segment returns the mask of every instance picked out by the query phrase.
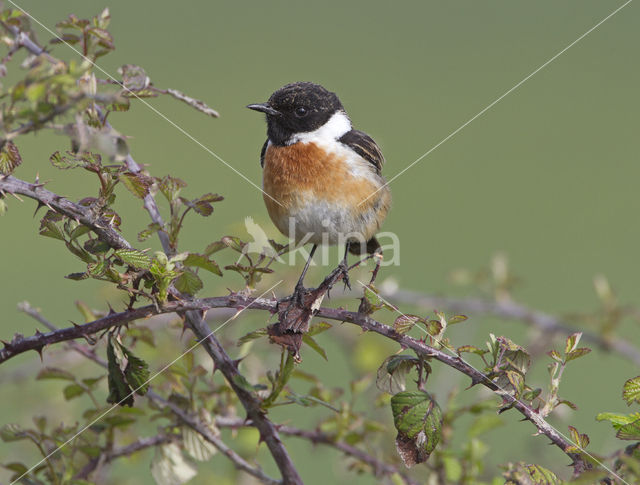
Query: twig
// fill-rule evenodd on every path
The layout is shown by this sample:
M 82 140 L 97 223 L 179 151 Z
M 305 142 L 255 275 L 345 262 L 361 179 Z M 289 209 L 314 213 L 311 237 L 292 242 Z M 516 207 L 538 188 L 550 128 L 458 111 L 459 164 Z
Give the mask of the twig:
M 268 476 L 259 468 L 253 466 L 247 462 L 239 455 L 235 451 L 230 448 L 214 433 L 208 427 L 201 423 L 175 404 L 164 399 L 150 390 L 146 395 L 157 404 L 163 407 L 169 408 L 182 422 L 199 433 L 205 440 L 214 445 L 217 449 L 231 460 L 237 468 L 255 477 L 264 483 L 271 485 L 278 485 L 284 483 Z
M 447 309 L 456 313 L 487 314 L 504 319 L 512 319 L 526 322 L 547 333 L 571 334 L 582 331 L 582 340 L 590 342 L 605 350 L 613 350 L 617 353 L 626 357 L 636 364 L 640 366 L 640 350 L 627 341 L 608 336 L 602 336 L 584 329 L 573 326 L 554 316 L 540 311 L 534 310 L 512 301 L 494 301 L 476 298 L 450 298 L 424 294 L 408 290 L 382 291 L 383 296 L 393 302 L 398 302 L 417 306 L 431 311 L 435 309 Z
M 87 208 L 74 203 L 63 197 L 43 188 L 42 184 L 38 183 L 29 183 L 9 175 L 4 176 L 0 175 L 0 193 L 19 194 L 35 200 L 55 211 L 79 222 L 92 229 L 98 236 L 103 241 L 113 248 L 117 249 L 124 248 L 131 248 L 130 244 L 112 227 L 106 218 L 96 216 L 91 210 Z
M 167 407 L 186 425 L 198 433 L 232 461 L 237 468 L 246 472 L 259 479 L 264 483 L 275 485 L 282 482 L 273 479 L 265 474 L 258 468 L 252 466 L 230 448 L 206 426 L 186 413 L 176 405 L 164 399 L 150 389 L 145 396 L 161 407 Z M 99 466 L 120 457 L 130 455 L 144 448 L 177 440 L 179 437 L 175 435 L 159 435 L 152 438 L 142 439 L 128 446 L 102 454 L 98 457 L 93 459 L 77 474 L 75 478 L 86 478 Z M 97 363 L 104 368 L 108 368 L 107 362 L 97 357 L 93 351 L 84 345 L 72 341 L 66 343 L 70 348 Z M 56 326 L 44 317 L 39 310 L 32 307 L 25 301 L 18 308 L 53 331 L 58 330 Z
M 144 315 L 173 312 L 181 313 L 187 311 L 198 318 L 196 329 L 198 338 L 210 334 L 209 328 L 199 315 L 210 308 L 227 308 L 259 310 L 275 313 L 278 303 L 275 299 L 256 299 L 234 294 L 223 297 L 216 297 L 180 302 L 172 302 L 160 309 L 152 305 L 111 315 L 83 325 L 62 329 L 58 331 L 26 338 L 17 336 L 0 351 L 0 363 L 22 352 L 41 349 L 45 344 L 84 337 L 86 335 L 134 320 Z M 391 327 L 375 320 L 365 314 L 339 309 L 320 307 L 315 316 L 328 319 L 352 323 L 368 331 L 372 331 L 398 343 L 404 348 L 409 348 L 421 356 L 437 360 L 455 369 L 471 378 L 473 384 L 481 384 L 495 392 L 499 392 L 506 405 L 511 405 L 536 427 L 539 433 L 545 435 L 574 461 L 574 467 L 582 469 L 585 463 L 580 455 L 568 450 L 573 444 L 562 436 L 533 409 L 512 396 L 501 391 L 495 383 L 487 379 L 485 375 L 468 364 L 459 357 L 450 355 L 443 351 L 432 347 L 420 340 L 398 333 Z M 277 431 L 269 420 L 267 424 L 261 423 L 265 418 L 254 395 L 237 384 L 238 371 L 234 363 L 226 354 L 216 339 L 211 336 L 202 342 L 206 350 L 213 355 L 217 368 L 221 370 L 245 406 L 249 418 L 262 425 L 267 433 L 275 434 L 263 436 L 267 443 L 278 444 Z
M 74 477 L 77 481 L 81 479 L 86 480 L 96 469 L 117 459 L 123 457 L 127 457 L 137 452 L 148 448 L 173 442 L 181 439 L 180 435 L 170 434 L 162 434 L 151 437 L 142 438 L 126 446 L 122 447 L 116 448 L 108 452 L 103 453 L 89 461 Z
M 398 474 L 407 485 L 417 485 L 418 483 L 397 467 L 393 465 L 383 462 L 362 450 L 346 443 L 335 439 L 331 436 L 320 431 L 305 430 L 290 426 L 283 425 L 278 427 L 278 431 L 283 435 L 298 437 L 309 441 L 315 444 L 322 444 L 335 448 L 343 453 L 371 466 L 375 477 Z M 219 427 L 238 428 L 242 427 L 253 426 L 252 422 L 236 418 L 220 417 L 216 417 L 215 423 Z

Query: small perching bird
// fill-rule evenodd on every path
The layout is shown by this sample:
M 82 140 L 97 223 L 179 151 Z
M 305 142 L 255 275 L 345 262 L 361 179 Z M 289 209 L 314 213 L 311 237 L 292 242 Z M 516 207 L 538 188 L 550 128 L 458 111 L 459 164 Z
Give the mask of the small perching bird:
M 274 92 L 267 102 L 248 105 L 249 108 L 266 114 L 268 137 L 262 148 L 260 162 L 263 169 L 263 196 L 270 218 L 280 231 L 300 244 L 313 243 L 308 260 L 295 288 L 294 301 L 298 300 L 304 291 L 303 280 L 318 244 L 346 244 L 345 256 L 339 265 L 345 284 L 349 285 L 347 259 L 348 252 L 355 254 L 374 253 L 381 248 L 375 236 L 390 209 L 391 197 L 390 190 L 381 174 L 384 158 L 379 147 L 366 133 L 353 129 L 349 118 L 337 95 L 316 84 L 308 82 L 298 82 L 286 85 Z

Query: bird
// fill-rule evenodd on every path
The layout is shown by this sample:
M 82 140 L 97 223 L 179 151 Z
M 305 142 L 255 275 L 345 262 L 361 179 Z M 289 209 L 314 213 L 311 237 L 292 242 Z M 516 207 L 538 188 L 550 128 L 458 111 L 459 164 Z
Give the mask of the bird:
M 345 286 L 350 288 L 347 262 L 349 253 L 358 255 L 380 253 L 381 247 L 375 236 L 390 210 L 391 192 L 381 173 L 385 160 L 381 150 L 374 140 L 364 132 L 354 129 L 347 112 L 336 94 L 313 82 L 296 82 L 285 85 L 274 92 L 266 102 L 248 105 L 247 108 L 266 114 L 267 138 L 261 149 L 260 162 L 263 172 L 263 199 L 272 222 L 282 234 L 300 244 L 312 243 L 308 258 L 292 295 L 299 303 L 304 290 L 303 281 L 318 245 L 345 244 L 344 256 L 337 269 L 341 272 Z

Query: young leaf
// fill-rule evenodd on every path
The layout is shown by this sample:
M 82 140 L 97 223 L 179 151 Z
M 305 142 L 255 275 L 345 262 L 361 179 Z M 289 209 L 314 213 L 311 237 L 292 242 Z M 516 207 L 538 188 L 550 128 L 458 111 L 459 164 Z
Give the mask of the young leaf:
M 63 393 L 65 400 L 70 400 L 81 395 L 85 393 L 85 388 L 78 384 L 70 384 L 63 389 Z
M 634 401 L 640 404 L 640 376 L 635 377 L 626 381 L 623 387 L 623 398 L 625 402 L 629 405 Z
M 215 261 L 211 260 L 207 256 L 195 253 L 189 253 L 185 260 L 183 262 L 185 266 L 198 267 L 204 269 L 213 273 L 222 277 L 222 273 L 219 267 Z
M 583 347 L 581 348 L 577 348 L 571 351 L 566 354 L 566 362 L 579 358 L 591 352 L 590 348 Z
M 150 178 L 143 175 L 130 172 L 126 172 L 119 175 L 119 181 L 136 197 L 142 199 L 149 194 L 149 190 L 152 184 L 152 180 Z
M 152 262 L 151 258 L 145 252 L 133 249 L 119 249 L 114 252 L 115 256 L 119 258 L 122 262 L 133 267 L 137 269 L 150 269 Z
M 120 405 L 133 406 L 134 398 L 130 388 L 126 381 L 121 365 L 122 361 L 125 359 L 121 349 L 113 337 L 109 337 L 107 348 L 108 372 L 108 382 L 109 394 L 106 401 L 111 404 L 119 403 Z
M 152 234 L 162 229 L 162 228 L 159 223 L 154 222 L 149 224 L 146 228 L 138 233 L 137 237 L 138 241 L 142 242 L 149 238 Z
M 423 391 L 406 391 L 394 395 L 391 399 L 391 406 L 394 419 L 394 424 L 398 432 L 396 439 L 397 450 L 405 465 L 409 467 L 427 460 L 441 438 L 442 416 L 440 408 L 434 399 L 427 393 Z
M 448 319 L 448 325 L 451 325 L 463 322 L 469 319 L 468 318 L 466 315 L 454 315 L 454 316 Z
M 616 437 L 622 440 L 634 440 L 632 441 L 640 440 L 640 418 L 630 423 L 621 426 L 618 430 Z
M 197 292 L 203 288 L 203 283 L 199 277 L 192 271 L 186 268 L 179 277 L 175 280 L 174 284 L 176 289 L 181 292 L 194 296 Z
M 306 334 L 310 336 L 314 336 L 324 332 L 325 331 L 333 327 L 332 326 L 331 324 L 325 321 L 320 322 L 316 323 L 310 325 L 308 332 Z
M 395 331 L 400 334 L 404 334 L 410 331 L 414 327 L 417 322 L 422 320 L 421 317 L 414 315 L 405 315 L 403 314 L 396 318 L 393 325 Z
M 11 175 L 16 168 L 22 163 L 22 159 L 18 150 L 15 144 L 11 141 L 6 141 L 2 147 L 0 151 L 0 174 L 5 175 Z

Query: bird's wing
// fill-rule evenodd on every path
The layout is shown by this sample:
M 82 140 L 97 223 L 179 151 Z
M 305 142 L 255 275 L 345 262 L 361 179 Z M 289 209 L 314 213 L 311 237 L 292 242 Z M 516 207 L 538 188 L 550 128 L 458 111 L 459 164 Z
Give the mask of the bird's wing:
M 338 141 L 348 146 L 374 166 L 376 173 L 380 174 L 385 160 L 383 155 L 380 149 L 373 139 L 364 132 L 357 130 L 351 130 L 342 136 Z
M 269 139 L 267 139 L 264 143 L 261 150 L 260 157 L 260 164 L 264 169 L 264 159 L 266 151 L 268 145 Z

